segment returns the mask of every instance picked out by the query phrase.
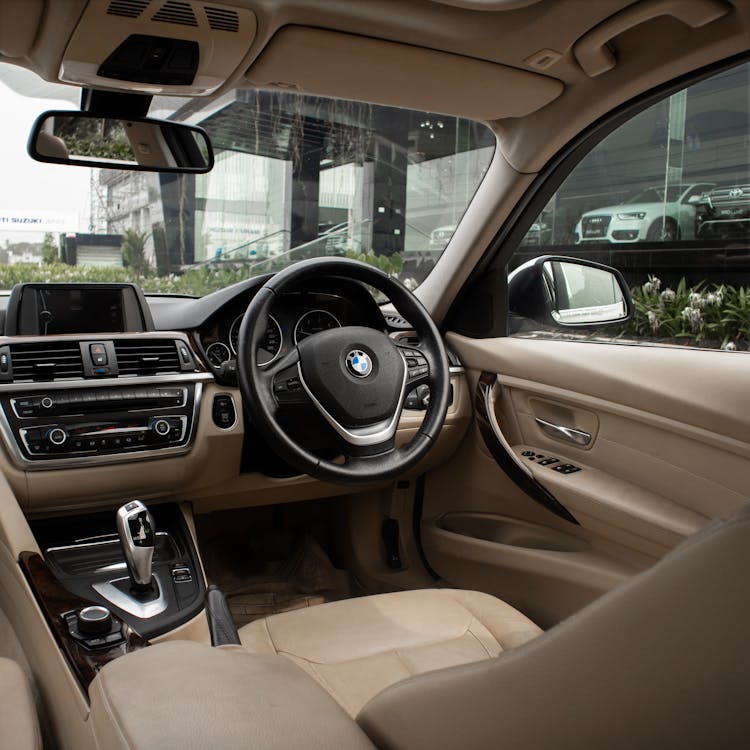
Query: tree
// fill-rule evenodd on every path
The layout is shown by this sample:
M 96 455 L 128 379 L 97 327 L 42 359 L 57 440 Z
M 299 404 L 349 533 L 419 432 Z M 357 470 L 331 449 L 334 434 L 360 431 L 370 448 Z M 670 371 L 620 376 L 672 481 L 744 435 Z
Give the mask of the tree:
M 146 268 L 145 247 L 148 236 L 148 232 L 141 232 L 131 229 L 126 229 L 123 234 L 123 239 L 121 248 L 124 265 L 130 267 L 135 273 L 138 278 L 142 276 Z
M 53 264 L 57 262 L 59 258 L 58 246 L 55 243 L 53 233 L 45 233 L 41 248 L 42 262 L 45 264 Z

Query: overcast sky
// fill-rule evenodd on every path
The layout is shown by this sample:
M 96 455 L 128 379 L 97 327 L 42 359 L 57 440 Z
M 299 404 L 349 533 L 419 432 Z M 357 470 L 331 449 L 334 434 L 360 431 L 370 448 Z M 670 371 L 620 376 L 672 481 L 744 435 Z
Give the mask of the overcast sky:
M 90 172 L 89 168 L 38 163 L 28 157 L 26 144 L 34 119 L 46 109 L 77 109 L 77 100 L 80 90 L 72 87 L 44 83 L 31 72 L 6 64 L 0 65 L 0 213 L 17 212 L 31 213 L 52 211 L 79 214 L 79 231 L 88 231 L 88 189 Z M 10 86 L 27 92 L 33 96 L 25 96 L 15 92 Z M 67 95 L 67 100 L 60 98 Z

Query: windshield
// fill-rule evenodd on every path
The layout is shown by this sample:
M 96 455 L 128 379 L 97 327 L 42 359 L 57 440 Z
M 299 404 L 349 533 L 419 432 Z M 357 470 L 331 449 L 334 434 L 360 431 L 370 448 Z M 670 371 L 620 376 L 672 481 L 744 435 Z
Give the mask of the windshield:
M 374 264 L 415 288 L 429 273 L 451 237 L 490 163 L 495 141 L 491 131 L 477 122 L 430 113 L 280 92 L 237 90 L 213 100 L 160 97 L 153 100 L 149 115 L 200 126 L 210 134 L 217 160 L 211 173 L 196 176 L 98 169 L 34 163 L 26 153 L 26 143 L 34 118 L 46 109 L 77 109 L 80 91 L 72 87 L 44 83 L 27 70 L 0 64 L 0 107 L 5 114 L 0 149 L 7 176 L 0 184 L 0 290 L 22 281 L 135 281 L 148 292 L 202 295 L 242 279 L 277 270 L 305 258 L 343 255 Z

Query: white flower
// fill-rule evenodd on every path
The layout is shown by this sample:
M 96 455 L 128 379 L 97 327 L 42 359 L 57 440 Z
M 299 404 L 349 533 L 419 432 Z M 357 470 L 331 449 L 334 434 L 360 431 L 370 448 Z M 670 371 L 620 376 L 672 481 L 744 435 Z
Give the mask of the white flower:
M 708 293 L 706 297 L 706 301 L 709 306 L 713 306 L 720 307 L 722 303 L 723 299 L 721 290 L 717 290 L 716 292 L 712 293 Z
M 661 291 L 661 297 L 664 302 L 673 302 L 676 297 L 675 291 L 670 288 L 666 288 L 662 293 Z
M 656 277 L 650 277 L 648 281 L 643 284 L 643 291 L 647 294 L 658 293 L 661 287 L 661 280 Z
M 695 292 L 691 292 L 688 297 L 689 303 L 692 308 L 701 308 L 705 307 L 707 300 L 704 296 L 699 293 Z
M 728 341 L 723 347 L 722 345 L 722 349 L 728 351 L 737 351 L 737 347 L 736 343 L 732 341 Z
M 682 319 L 688 322 L 693 332 L 697 331 L 702 321 L 702 314 L 700 310 L 694 307 L 685 307 L 682 311 L 681 315 Z
M 655 312 L 651 311 L 648 311 L 647 314 L 649 325 L 653 333 L 655 333 L 659 330 L 660 323 Z

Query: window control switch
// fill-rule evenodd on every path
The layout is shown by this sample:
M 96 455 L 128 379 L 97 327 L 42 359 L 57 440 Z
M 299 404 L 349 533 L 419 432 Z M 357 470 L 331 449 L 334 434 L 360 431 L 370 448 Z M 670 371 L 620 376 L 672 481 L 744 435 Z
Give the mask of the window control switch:
M 572 464 L 559 464 L 551 468 L 556 471 L 566 475 L 574 473 L 581 471 L 581 468 L 576 466 Z
M 548 466 L 552 464 L 559 463 L 559 459 L 553 457 L 549 457 L 541 461 L 539 461 L 539 465 L 546 466 Z

